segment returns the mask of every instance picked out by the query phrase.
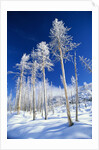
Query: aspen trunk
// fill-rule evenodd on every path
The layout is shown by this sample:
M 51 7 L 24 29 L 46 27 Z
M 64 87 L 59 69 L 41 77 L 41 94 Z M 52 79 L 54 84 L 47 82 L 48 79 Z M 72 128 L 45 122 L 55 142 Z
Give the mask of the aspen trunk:
M 35 120 L 36 114 L 36 107 L 35 94 L 35 78 L 33 78 L 33 120 Z
M 41 94 L 41 114 L 43 118 L 43 99 Z
M 17 106 L 17 114 L 21 113 L 20 112 L 21 99 L 21 95 L 22 83 L 23 72 L 21 72 L 20 83 L 19 96 Z
M 78 121 L 78 86 L 77 79 L 77 75 L 76 62 L 76 51 L 75 53 L 74 60 L 75 72 L 76 85 L 76 121 Z
M 68 99 L 67 91 L 66 80 L 65 76 L 64 65 L 63 60 L 62 51 L 59 45 L 60 56 L 61 62 L 61 66 L 63 78 L 64 92 L 65 90 L 66 103 L 67 114 L 69 126 L 72 126 L 73 124 L 72 120 L 71 119 L 70 111 Z
M 43 66 L 43 76 L 44 88 L 44 101 L 45 113 L 45 120 L 47 120 L 47 102 L 46 89 L 45 76 L 45 70 Z

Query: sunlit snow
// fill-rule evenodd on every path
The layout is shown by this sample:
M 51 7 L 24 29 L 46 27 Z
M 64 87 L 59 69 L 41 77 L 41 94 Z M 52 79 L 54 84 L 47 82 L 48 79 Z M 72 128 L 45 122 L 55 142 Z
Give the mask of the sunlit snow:
M 48 113 L 48 120 L 44 120 L 44 118 L 42 118 L 40 113 L 39 112 L 36 116 L 36 120 L 34 122 L 32 119 L 32 113 L 31 116 L 29 112 L 23 112 L 21 111 L 20 115 L 17 115 L 16 111 L 15 113 L 14 111 L 11 115 L 9 111 L 8 113 L 8 117 L 7 132 L 7 138 L 10 139 L 91 139 L 92 137 L 92 108 L 91 103 L 89 100 L 87 103 L 87 107 L 82 103 L 80 104 L 79 113 L 79 120 L 77 123 L 75 120 L 75 108 L 74 110 L 71 104 L 70 108 L 71 106 L 71 114 L 74 125 L 70 127 L 69 127 L 67 118 L 66 109 L 64 105 L 55 108 L 55 110 L 54 114 L 51 112 Z

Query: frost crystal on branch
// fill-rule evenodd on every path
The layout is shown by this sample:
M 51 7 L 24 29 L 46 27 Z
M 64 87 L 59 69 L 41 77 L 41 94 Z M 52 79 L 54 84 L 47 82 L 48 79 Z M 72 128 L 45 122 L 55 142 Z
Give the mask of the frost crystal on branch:
M 37 47 L 38 59 L 40 66 L 41 72 L 43 69 L 43 67 L 48 69 L 50 72 L 52 69 L 53 63 L 52 63 L 50 58 L 49 57 L 50 53 L 49 52 L 49 48 L 47 43 L 46 42 L 42 42 L 38 44 Z
M 63 59 L 68 60 L 66 61 L 70 61 L 72 57 L 73 56 L 69 53 L 67 52 L 69 52 L 75 48 L 79 45 L 81 44 L 77 44 L 73 42 L 73 37 L 70 35 L 68 35 L 68 31 L 72 28 L 65 27 L 63 21 L 58 21 L 58 19 L 55 19 L 52 24 L 52 28 L 50 30 L 50 36 L 52 40 L 50 44 L 50 46 L 52 50 L 53 55 L 56 56 L 57 61 L 58 60 L 60 60 L 60 56 L 59 47 L 60 47 L 62 51 L 62 55 Z
M 84 65 L 87 70 L 90 70 L 88 71 L 92 73 L 92 61 L 89 59 L 85 58 L 82 56 L 83 57 L 79 56 L 79 58 L 82 63 L 83 65 L 84 63 Z
M 30 69 L 29 64 L 28 66 L 29 55 L 23 54 L 22 58 L 21 59 L 20 63 L 17 63 L 16 66 L 19 70 L 24 72 L 25 70 Z

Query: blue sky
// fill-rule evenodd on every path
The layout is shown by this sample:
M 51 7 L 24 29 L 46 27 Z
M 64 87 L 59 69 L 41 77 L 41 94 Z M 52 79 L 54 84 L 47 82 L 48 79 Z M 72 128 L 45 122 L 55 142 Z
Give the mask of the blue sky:
M 40 42 L 45 40 L 48 44 L 50 41 L 50 35 L 49 33 L 52 26 L 52 21 L 56 18 L 63 21 L 67 27 L 71 28 L 71 30 L 67 33 L 73 36 L 74 42 L 78 43 L 82 43 L 81 44 L 77 49 L 77 58 L 78 78 L 78 84 L 81 85 L 85 82 L 89 83 L 92 82 L 92 75 L 87 71 L 84 68 L 81 64 L 78 57 L 79 55 L 92 59 L 92 12 L 90 11 L 39 11 L 8 11 L 7 14 L 7 71 L 17 71 L 14 67 L 16 63 L 19 63 L 23 53 L 30 54 L 33 47 L 36 48 L 36 45 Z M 50 83 L 52 81 L 53 85 L 58 86 L 62 86 L 61 79 L 60 81 L 61 67 L 60 62 L 56 62 L 54 67 L 54 71 L 49 73 L 46 69 L 46 78 L 48 78 Z M 64 65 L 65 67 L 65 72 L 66 76 L 67 84 L 71 84 L 71 78 L 72 74 L 74 77 L 74 67 L 72 63 L 73 62 L 68 62 Z M 7 81 L 8 95 L 11 90 L 15 93 L 15 80 L 14 75 L 8 75 L 7 77 Z

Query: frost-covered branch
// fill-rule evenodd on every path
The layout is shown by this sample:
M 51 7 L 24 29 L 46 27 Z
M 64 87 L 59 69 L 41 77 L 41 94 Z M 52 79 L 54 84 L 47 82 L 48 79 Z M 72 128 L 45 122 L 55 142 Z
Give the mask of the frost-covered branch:
M 65 27 L 63 21 L 58 21 L 57 17 L 53 22 L 52 24 L 52 28 L 50 30 L 50 35 L 51 39 L 50 46 L 52 50 L 53 55 L 56 57 L 58 58 L 56 59 L 60 59 L 59 45 L 62 51 L 62 55 L 63 59 L 67 60 L 65 61 L 70 61 L 72 57 L 72 56 L 69 52 L 73 50 L 75 48 L 80 45 L 80 43 L 76 44 L 77 43 L 73 42 L 73 37 L 70 35 L 68 35 L 68 31 L 72 28 Z
M 84 56 L 79 56 L 79 58 L 82 63 L 83 65 L 84 63 L 85 68 L 88 70 L 90 70 L 88 71 L 92 73 L 92 61 L 89 59 L 82 57 Z

